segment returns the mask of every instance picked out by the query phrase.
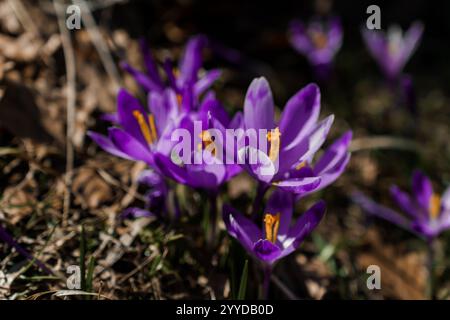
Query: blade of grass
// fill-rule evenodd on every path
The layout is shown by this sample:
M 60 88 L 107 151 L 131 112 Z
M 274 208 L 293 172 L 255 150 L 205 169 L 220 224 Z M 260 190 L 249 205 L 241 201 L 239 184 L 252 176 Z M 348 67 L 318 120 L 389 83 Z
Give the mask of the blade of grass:
M 247 286 L 248 272 L 248 260 L 246 260 L 244 266 L 242 273 L 241 278 L 237 299 L 240 300 L 244 300 L 245 298 Z
M 86 278 L 86 291 L 88 292 L 92 292 L 93 286 L 93 278 L 95 263 L 95 258 L 93 257 L 91 257 L 89 261 L 87 273 Z
M 79 263 L 80 267 L 81 285 L 81 289 L 82 291 L 86 291 L 86 276 L 85 263 L 86 245 L 85 232 L 83 224 L 81 227 L 80 244 L 80 254 Z

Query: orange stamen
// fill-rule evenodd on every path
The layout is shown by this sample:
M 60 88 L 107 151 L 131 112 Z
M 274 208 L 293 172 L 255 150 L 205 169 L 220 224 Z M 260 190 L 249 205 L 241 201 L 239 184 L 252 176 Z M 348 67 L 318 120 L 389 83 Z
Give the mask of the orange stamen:
M 152 144 L 153 142 L 151 133 L 148 125 L 142 113 L 137 110 L 133 110 L 133 115 L 137 121 L 140 127 L 142 133 L 145 139 L 148 144 Z
M 266 239 L 272 242 L 273 243 L 275 243 L 277 238 L 279 228 L 280 220 L 280 212 L 275 215 L 273 215 L 269 213 L 266 213 L 264 219 L 265 227 Z
M 276 127 L 276 128 L 267 133 L 267 138 L 270 143 L 269 158 L 272 162 L 276 162 L 274 161 L 278 158 L 280 147 L 280 138 L 281 134 L 278 127 Z
M 152 135 L 152 139 L 153 141 L 157 141 L 158 138 L 157 133 L 156 127 L 155 124 L 155 120 L 153 114 L 150 114 L 148 117 L 150 126 L 150 130 Z
M 433 194 L 430 199 L 429 208 L 429 213 L 431 218 L 434 219 L 438 218 L 440 212 L 441 204 L 441 198 L 439 195 L 435 194 Z

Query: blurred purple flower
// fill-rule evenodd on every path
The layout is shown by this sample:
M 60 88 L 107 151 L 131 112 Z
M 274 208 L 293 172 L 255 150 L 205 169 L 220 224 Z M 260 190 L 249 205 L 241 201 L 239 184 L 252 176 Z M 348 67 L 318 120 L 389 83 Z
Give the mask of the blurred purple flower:
M 127 218 L 131 217 L 135 218 L 144 217 L 152 217 L 165 218 L 165 215 L 168 211 L 167 202 L 169 189 L 165 181 L 163 176 L 157 172 L 153 170 L 145 170 L 139 175 L 138 182 L 145 185 L 151 189 L 146 193 L 146 199 L 145 208 L 133 207 L 125 209 L 121 215 L 122 218 Z
M 245 130 L 252 129 L 257 130 L 264 129 L 271 131 L 264 137 L 256 136 L 258 149 L 248 145 L 238 151 L 247 157 L 244 167 L 250 174 L 264 185 L 274 185 L 284 190 L 303 195 L 322 189 L 336 180 L 343 172 L 350 158 L 348 149 L 352 136 L 352 132 L 348 131 L 327 148 L 319 160 L 313 166 L 312 164 L 315 153 L 319 150 L 325 141 L 334 119 L 333 114 L 318 122 L 320 111 L 320 91 L 317 85 L 311 83 L 298 92 L 286 103 L 278 124 L 274 123 L 274 104 L 270 87 L 266 79 L 262 77 L 253 80 L 247 92 L 245 100 L 243 126 Z M 249 156 L 257 154 L 261 161 L 256 164 L 250 164 Z M 262 139 L 267 139 L 270 146 L 265 143 Z
M 139 41 L 147 73 L 141 72 L 134 68 L 126 62 L 122 62 L 122 67 L 134 77 L 136 82 L 140 84 L 142 88 L 148 92 L 158 92 L 162 93 L 166 88 L 172 89 L 178 96 L 184 96 L 188 90 L 192 98 L 196 99 L 210 87 L 220 76 L 220 70 L 215 69 L 207 72 L 202 76 L 199 77 L 199 72 L 202 67 L 202 52 L 208 41 L 206 37 L 202 35 L 198 35 L 190 38 L 186 45 L 186 47 L 177 68 L 174 68 L 173 61 L 166 59 L 163 66 L 164 76 L 162 77 L 148 46 L 144 40 Z M 167 79 L 166 83 L 163 79 Z
M 263 230 L 256 224 L 244 215 L 229 206 L 225 205 L 223 211 L 223 217 L 228 233 L 233 237 L 239 241 L 249 254 L 256 258 L 264 264 L 270 266 L 280 259 L 288 255 L 297 249 L 303 241 L 319 223 L 325 214 L 325 202 L 321 200 L 315 204 L 297 219 L 297 221 L 291 225 L 294 206 L 294 198 L 292 194 L 284 192 L 280 189 L 276 189 L 269 199 L 265 211 L 263 225 Z
M 363 38 L 370 53 L 379 65 L 386 78 L 391 81 L 399 78 L 404 67 L 420 43 L 424 28 L 422 22 L 414 22 L 407 31 L 403 34 L 399 26 L 392 26 L 384 33 L 380 31 L 363 28 L 362 31 Z
M 317 20 L 313 20 L 306 26 L 299 20 L 295 20 L 291 22 L 289 30 L 289 38 L 292 45 L 298 52 L 306 57 L 311 65 L 314 67 L 316 73 L 322 80 L 326 80 L 334 57 L 341 47 L 343 36 L 343 30 L 339 17 L 333 17 L 324 23 Z
M 412 180 L 412 194 L 410 195 L 400 190 L 395 184 L 390 188 L 391 197 L 398 206 L 406 215 L 400 214 L 393 210 L 376 203 L 362 194 L 358 192 L 353 195 L 353 200 L 369 213 L 382 218 L 429 240 L 431 240 L 436 237 L 442 232 L 450 228 L 450 186 L 444 193 L 442 197 L 434 192 L 431 182 L 428 177 L 421 172 L 417 170 L 413 173 Z
M 0 224 L 0 240 L 1 240 L 10 246 L 14 248 L 17 252 L 28 260 L 32 262 L 41 269 L 48 274 L 52 275 L 53 273 L 45 264 L 36 258 L 32 255 L 17 242 Z

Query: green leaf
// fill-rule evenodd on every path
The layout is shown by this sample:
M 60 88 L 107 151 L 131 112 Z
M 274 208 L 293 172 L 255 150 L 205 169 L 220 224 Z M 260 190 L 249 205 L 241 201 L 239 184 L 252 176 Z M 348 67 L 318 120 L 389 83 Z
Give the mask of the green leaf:
M 95 263 L 95 259 L 92 255 L 89 261 L 87 273 L 86 278 L 86 291 L 88 292 L 92 292 L 93 284 L 93 278 Z
M 86 291 L 86 277 L 85 262 L 86 246 L 86 242 L 84 226 L 82 224 L 81 228 L 80 243 L 80 257 L 79 261 L 80 269 L 81 283 L 81 287 L 82 291 Z
M 248 260 L 246 260 L 244 266 L 241 277 L 237 300 L 244 300 L 245 298 L 247 286 L 248 272 Z

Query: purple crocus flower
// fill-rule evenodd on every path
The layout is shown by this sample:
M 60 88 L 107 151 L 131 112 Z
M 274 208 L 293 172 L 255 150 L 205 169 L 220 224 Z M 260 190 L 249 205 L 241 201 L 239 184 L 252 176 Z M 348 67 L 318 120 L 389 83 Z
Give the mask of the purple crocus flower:
M 423 24 L 419 22 L 415 22 L 411 26 L 403 35 L 402 31 L 399 26 L 392 26 L 384 33 L 380 31 L 363 28 L 362 31 L 363 38 L 370 53 L 376 61 L 387 79 L 391 81 L 399 78 L 405 65 L 419 45 L 424 29 Z
M 175 93 L 171 90 L 167 90 L 162 94 L 155 92 L 149 94 L 149 110 L 145 109 L 136 98 L 131 95 L 125 90 L 121 89 L 118 94 L 117 101 L 117 116 L 115 126 L 108 129 L 108 137 L 94 132 L 88 132 L 88 134 L 98 145 L 106 151 L 114 155 L 127 159 L 147 162 L 150 166 L 154 165 L 153 157 L 155 152 L 168 152 L 171 130 L 176 127 L 179 111 L 179 107 Z
M 8 233 L 6 229 L 4 229 L 0 224 L 0 239 L 8 245 L 15 249 L 17 252 L 28 260 L 32 262 L 41 269 L 48 274 L 53 275 L 53 272 L 42 262 L 38 259 L 36 258 L 25 249 Z
M 188 145 L 187 153 L 175 151 L 175 145 L 170 155 L 160 153 L 155 155 L 156 166 L 167 176 L 180 183 L 196 188 L 202 188 L 215 192 L 224 183 L 242 171 L 241 167 L 236 163 L 227 164 L 222 157 L 217 156 L 221 149 L 221 145 L 210 132 L 209 129 L 214 129 L 219 131 L 221 137 L 225 136 L 225 128 L 236 125 L 239 114 L 232 120 L 229 120 L 228 116 L 220 111 L 216 112 L 214 107 L 211 105 L 206 107 L 197 113 L 192 113 L 185 116 L 181 119 L 178 129 L 184 130 L 186 134 L 182 141 Z M 201 126 L 201 131 L 196 132 L 196 124 Z M 214 127 L 216 121 L 218 125 Z
M 264 219 L 262 222 L 263 229 L 244 215 L 229 206 L 225 205 L 223 211 L 223 217 L 228 233 L 240 242 L 247 252 L 264 264 L 272 265 L 280 259 L 288 255 L 297 249 L 303 241 L 316 227 L 324 216 L 325 210 L 325 205 L 324 201 L 319 201 L 298 218 L 296 222 L 291 225 L 295 199 L 292 194 L 284 192 L 280 189 L 276 189 L 269 199 L 265 209 Z
M 298 92 L 286 103 L 278 124 L 274 120 L 274 104 L 270 87 L 266 79 L 262 77 L 253 80 L 247 92 L 245 100 L 243 126 L 247 133 L 263 129 L 268 131 L 267 135 L 256 134 L 257 146 L 246 144 L 245 148 L 239 148 L 239 155 L 245 155 L 244 168 L 264 186 L 274 185 L 282 189 L 300 195 L 304 195 L 322 189 L 336 180 L 343 172 L 350 158 L 348 150 L 352 135 L 351 131 L 346 132 L 330 146 L 324 152 L 320 159 L 313 164 L 314 155 L 321 147 L 325 141 L 334 119 L 333 114 L 318 122 L 320 111 L 320 91 L 317 85 L 311 83 Z M 255 164 L 250 160 L 256 155 L 259 161 Z
M 163 176 L 154 170 L 149 169 L 143 171 L 138 178 L 138 182 L 149 187 L 150 189 L 146 194 L 146 199 L 145 208 L 134 207 L 130 207 L 124 210 L 121 216 L 123 218 L 131 217 L 135 218 L 144 217 L 153 217 L 166 218 L 162 215 L 168 211 L 167 203 L 168 193 L 169 189 Z
M 195 100 L 210 87 L 220 76 L 220 70 L 217 69 L 209 71 L 200 77 L 199 72 L 202 66 L 202 53 L 203 49 L 207 44 L 207 38 L 201 34 L 190 38 L 186 45 L 186 47 L 177 68 L 174 67 L 172 60 L 166 59 L 162 68 L 164 72 L 164 77 L 161 75 L 157 65 L 145 41 L 141 39 L 140 44 L 147 73 L 141 72 L 131 66 L 127 63 L 123 62 L 122 67 L 133 76 L 145 91 L 150 92 L 156 91 L 161 93 L 167 88 L 171 88 L 177 95 L 183 95 L 188 91 Z
M 403 215 L 391 209 L 377 203 L 360 193 L 355 193 L 353 196 L 354 201 L 370 214 L 377 216 L 406 229 L 428 240 L 432 240 L 442 232 L 450 228 L 450 186 L 444 193 L 442 197 L 434 192 L 431 182 L 428 177 L 421 172 L 417 170 L 413 173 L 412 180 L 412 194 L 410 195 L 402 191 L 395 184 L 391 187 L 390 192 L 394 201 L 405 214 Z
M 306 57 L 311 65 L 313 66 L 317 76 L 322 80 L 326 80 L 328 77 L 332 62 L 334 57 L 341 47 L 342 44 L 343 34 L 342 26 L 339 18 L 334 17 L 323 23 L 315 19 L 306 26 L 299 20 L 292 21 L 289 30 L 289 38 L 291 43 L 295 50 Z
M 183 106 L 178 104 L 174 90 L 166 89 L 165 93 L 149 92 L 149 110 L 145 110 L 138 100 L 124 90 L 119 91 L 118 98 L 117 125 L 109 129 L 107 136 L 92 132 L 88 133 L 93 140 L 106 151 L 122 158 L 145 162 L 159 173 L 171 178 L 176 181 L 193 187 L 211 189 L 217 189 L 221 184 L 242 170 L 236 165 L 226 165 L 222 163 L 211 165 L 205 162 L 198 164 L 194 161 L 185 165 L 176 164 L 172 158 L 172 150 L 176 144 L 172 139 L 172 133 L 177 129 L 183 129 L 189 132 L 192 139 L 196 139 L 193 129 L 195 120 L 202 123 L 202 127 L 206 130 L 210 127 L 209 123 L 216 121 L 225 127 L 230 126 L 231 121 L 221 105 L 214 97 L 212 92 L 208 93 L 199 105 L 194 107 L 188 106 L 182 110 Z M 192 152 L 192 157 L 214 158 L 204 150 L 198 151 L 194 142 L 190 145 L 196 147 Z M 205 135 L 199 138 L 201 143 L 207 144 L 211 142 Z M 198 111 L 189 111 L 194 109 Z

